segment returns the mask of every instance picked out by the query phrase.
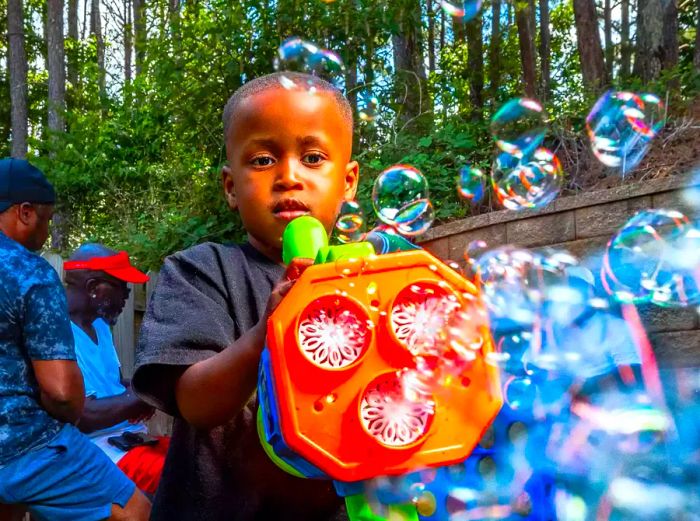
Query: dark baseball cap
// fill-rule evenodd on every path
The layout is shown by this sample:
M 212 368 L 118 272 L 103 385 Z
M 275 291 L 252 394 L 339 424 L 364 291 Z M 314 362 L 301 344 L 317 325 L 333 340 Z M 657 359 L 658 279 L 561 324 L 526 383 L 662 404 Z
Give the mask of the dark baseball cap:
M 53 187 L 40 170 L 24 159 L 6 158 L 0 160 L 0 212 L 7 210 L 12 205 L 27 202 L 31 203 L 54 204 L 56 200 L 56 194 Z

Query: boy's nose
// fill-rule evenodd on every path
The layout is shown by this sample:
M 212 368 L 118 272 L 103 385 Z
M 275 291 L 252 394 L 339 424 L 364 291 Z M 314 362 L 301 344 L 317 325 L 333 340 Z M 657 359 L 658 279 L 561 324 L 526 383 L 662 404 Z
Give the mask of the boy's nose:
M 299 174 L 299 168 L 300 166 L 297 161 L 290 159 L 289 160 L 281 162 L 280 161 L 275 184 L 277 189 L 289 189 L 301 186 L 301 182 Z

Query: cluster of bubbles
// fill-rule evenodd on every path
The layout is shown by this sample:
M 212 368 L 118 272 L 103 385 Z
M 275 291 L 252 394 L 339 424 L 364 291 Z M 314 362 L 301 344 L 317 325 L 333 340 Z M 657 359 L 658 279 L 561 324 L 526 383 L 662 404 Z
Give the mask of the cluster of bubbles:
M 444 309 L 442 321 L 433 321 L 429 354 L 416 353 L 416 368 L 400 373 L 406 400 L 425 401 L 469 368 L 486 342 L 492 340 L 496 349 L 484 359 L 499 369 L 504 408 L 467 461 L 457 465 L 368 481 L 365 490 L 375 512 L 389 519 L 411 519 L 389 505 L 413 503 L 422 520 L 540 519 L 593 520 L 700 519 L 700 458 L 700 432 L 696 426 L 700 407 L 700 369 L 660 371 L 635 304 L 648 301 L 663 306 L 693 306 L 699 303 L 700 251 L 697 226 L 681 212 L 657 209 L 639 212 L 611 238 L 602 259 L 581 261 L 566 251 L 548 248 L 535 250 L 510 246 L 491 248 L 483 241 L 470 242 L 465 251 L 466 275 L 478 284 L 487 317 L 468 304 Z
M 700 519 L 700 476 L 697 472 L 700 438 L 696 417 L 700 411 L 700 369 L 659 371 L 636 308 L 607 295 L 598 274 L 566 251 L 549 249 L 535 251 L 510 245 L 491 249 L 482 241 L 469 244 L 466 251 L 467 273 L 479 283 L 489 320 L 472 316 L 458 318 L 463 309 L 445 311 L 445 327 L 434 335 L 442 341 L 442 355 L 455 368 L 450 377 L 467 368 L 482 344 L 473 340 L 492 337 L 497 350 L 485 360 L 499 368 L 504 408 L 465 463 L 393 477 L 380 477 L 367 483 L 366 492 L 376 512 L 390 519 L 407 519 L 387 505 L 394 503 L 413 503 L 422 520 L 540 519 L 593 520 Z M 436 387 L 445 383 L 434 363 L 425 368 L 420 363 L 408 382 L 407 398 L 415 400 L 434 394 Z M 653 211 L 671 221 L 662 221 L 670 234 L 684 221 L 676 212 Z M 629 243 L 630 254 L 659 255 L 659 249 Z M 488 324 L 487 333 L 475 334 L 474 324 Z M 642 212 L 634 222 L 651 222 L 648 212 Z M 662 255 L 662 262 L 690 255 Z M 460 356 L 462 365 L 445 355 L 449 352 Z M 659 234 L 648 229 L 631 235 L 639 240 L 642 233 Z M 700 263 L 696 257 L 689 261 L 697 273 Z
M 457 180 L 457 189 L 460 196 L 474 204 L 478 203 L 482 200 L 489 181 L 495 197 L 502 207 L 516 210 L 542 207 L 552 202 L 559 192 L 563 182 L 563 171 L 560 161 L 554 153 L 542 145 L 546 134 L 546 115 L 542 107 L 537 101 L 526 98 L 515 98 L 505 103 L 494 115 L 491 122 L 491 131 L 497 150 L 492 166 L 490 180 L 478 166 L 466 165 L 460 170 Z
M 375 214 L 380 223 L 378 229 L 390 233 L 395 233 L 408 238 L 414 238 L 426 232 L 432 224 L 435 217 L 434 209 L 430 199 L 427 179 L 419 170 L 409 165 L 399 164 L 390 167 L 381 172 L 375 180 L 372 193 L 372 203 Z M 365 227 L 365 214 L 357 201 L 347 201 L 342 205 L 335 229 L 337 239 L 343 243 L 360 241 L 366 236 Z
M 564 176 L 561 164 L 555 153 L 543 146 L 547 130 L 547 117 L 542 105 L 535 100 L 527 98 L 515 98 L 506 102 L 494 115 L 491 122 L 491 132 L 497 148 L 491 171 L 490 182 L 495 198 L 503 208 L 517 210 L 542 207 L 552 202 L 561 190 Z M 665 107 L 657 95 L 646 93 L 637 94 L 630 92 L 607 91 L 595 104 L 586 119 L 586 129 L 593 154 L 603 165 L 620 171 L 623 176 L 637 166 L 647 152 L 651 140 L 656 137 L 665 124 Z M 480 168 L 473 165 L 466 165 L 460 170 L 457 180 L 457 190 L 459 195 L 473 204 L 479 203 L 483 198 L 489 180 Z
M 653 209 L 638 212 L 610 239 L 605 252 L 601 275 L 605 288 L 617 301 L 635 303 L 651 302 L 662 307 L 677 307 L 694 306 L 700 304 L 700 229 L 682 213 L 674 210 Z

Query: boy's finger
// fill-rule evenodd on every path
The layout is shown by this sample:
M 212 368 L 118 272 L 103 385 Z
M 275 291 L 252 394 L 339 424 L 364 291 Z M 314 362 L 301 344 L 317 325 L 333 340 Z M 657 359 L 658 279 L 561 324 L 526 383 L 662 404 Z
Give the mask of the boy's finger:
M 305 258 L 294 258 L 289 264 L 284 274 L 284 279 L 289 280 L 295 280 L 300 277 L 303 272 L 310 266 L 315 262 L 311 259 Z
M 290 290 L 294 284 L 296 280 L 286 280 L 278 285 L 277 291 L 281 297 L 284 297 Z

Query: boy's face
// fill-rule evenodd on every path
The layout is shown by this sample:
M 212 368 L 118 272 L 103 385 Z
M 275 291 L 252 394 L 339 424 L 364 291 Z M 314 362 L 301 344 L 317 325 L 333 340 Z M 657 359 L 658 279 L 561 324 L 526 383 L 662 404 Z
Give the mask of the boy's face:
M 352 134 L 349 123 L 343 119 L 336 101 L 330 93 L 322 92 L 311 94 L 305 91 L 274 88 L 250 96 L 242 101 L 235 112 L 234 119 L 227 137 L 227 157 L 229 165 L 223 168 L 224 189 L 229 207 L 238 209 L 250 241 L 260 251 L 276 261 L 281 258 L 281 239 L 284 228 L 293 218 L 309 214 L 318 219 L 330 234 L 342 202 L 354 198 L 358 179 L 358 164 L 351 160 Z

